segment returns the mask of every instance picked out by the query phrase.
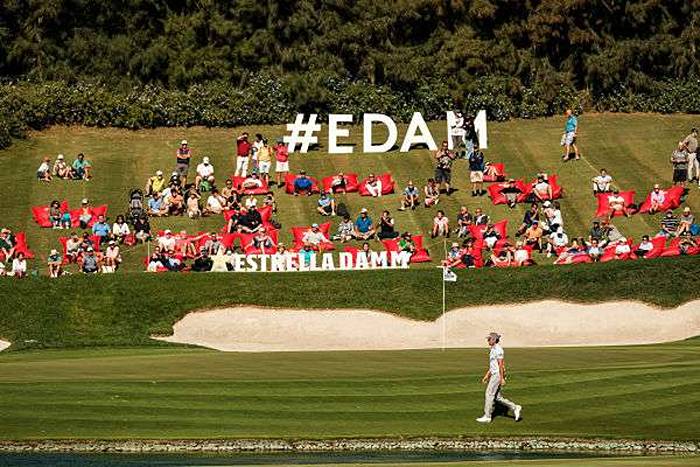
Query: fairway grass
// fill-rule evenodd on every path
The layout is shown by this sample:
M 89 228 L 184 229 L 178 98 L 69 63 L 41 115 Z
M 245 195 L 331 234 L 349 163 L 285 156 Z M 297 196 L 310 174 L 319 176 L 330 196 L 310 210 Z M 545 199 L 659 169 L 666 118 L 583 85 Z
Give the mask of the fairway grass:
M 0 411 L 3 415 L 2 440 L 55 439 L 219 439 L 242 438 L 325 439 L 349 437 L 491 437 L 536 436 L 626 439 L 696 440 L 700 412 L 694 409 L 700 402 L 700 341 L 696 339 L 679 343 L 634 347 L 538 349 L 507 349 L 509 377 L 504 394 L 524 406 L 522 422 L 499 416 L 489 425 L 478 425 L 473 419 L 482 413 L 483 387 L 479 382 L 487 361 L 487 349 L 431 351 L 369 352 L 324 352 L 257 354 L 222 353 L 192 348 L 50 350 L 3 353 L 0 357 Z

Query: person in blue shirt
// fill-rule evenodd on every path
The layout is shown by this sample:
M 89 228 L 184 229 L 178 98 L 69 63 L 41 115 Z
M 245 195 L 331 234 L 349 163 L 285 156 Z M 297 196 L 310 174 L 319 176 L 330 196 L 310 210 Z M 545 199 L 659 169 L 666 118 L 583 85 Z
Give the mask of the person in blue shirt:
M 92 230 L 93 235 L 99 236 L 100 243 L 104 243 L 108 238 L 111 232 L 111 228 L 109 224 L 105 222 L 105 218 L 102 214 L 98 218 L 97 222 L 93 225 Z
M 355 223 L 355 238 L 359 240 L 368 240 L 374 237 L 375 231 L 371 218 L 368 216 L 368 212 L 366 208 L 362 208 L 360 214 Z
M 162 216 L 166 214 L 167 210 L 163 204 L 163 198 L 159 192 L 154 192 L 152 196 L 148 201 L 148 214 L 151 216 Z
M 294 195 L 297 196 L 300 194 L 310 195 L 312 194 L 313 182 L 306 174 L 302 169 L 294 180 L 293 186 L 294 190 Z
M 410 179 L 406 188 L 404 189 L 403 196 L 399 210 L 403 211 L 409 208 L 413 210 L 420 204 L 419 191 L 417 187 L 413 183 Z
M 486 190 L 483 189 L 483 185 L 485 165 L 484 155 L 477 147 L 470 155 L 468 161 L 470 173 L 470 180 L 472 184 L 472 197 L 480 196 L 486 194 Z
M 580 157 L 578 148 L 576 144 L 576 140 L 578 129 L 578 122 L 577 118 L 573 113 L 571 109 L 566 109 L 565 115 L 567 118 L 563 135 L 561 145 L 564 146 L 565 152 L 563 156 L 563 160 L 569 160 L 571 151 L 572 147 L 575 154 L 575 159 L 579 161 Z

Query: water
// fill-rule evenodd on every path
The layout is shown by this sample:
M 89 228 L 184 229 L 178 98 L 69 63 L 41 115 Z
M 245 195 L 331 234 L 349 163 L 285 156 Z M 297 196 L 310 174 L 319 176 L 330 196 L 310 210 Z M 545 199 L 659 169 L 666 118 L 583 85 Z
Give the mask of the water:
M 129 467 L 140 466 L 227 466 L 250 465 L 307 465 L 330 464 L 380 464 L 393 463 L 422 464 L 438 462 L 481 461 L 499 461 L 537 459 L 566 459 L 599 458 L 604 456 L 599 453 L 541 452 L 504 451 L 500 452 L 397 452 L 312 453 L 281 453 L 259 454 L 236 453 L 226 454 L 92 454 L 54 453 L 0 454 L 0 466 L 43 466 L 62 467 L 73 466 L 82 467 L 105 466 Z

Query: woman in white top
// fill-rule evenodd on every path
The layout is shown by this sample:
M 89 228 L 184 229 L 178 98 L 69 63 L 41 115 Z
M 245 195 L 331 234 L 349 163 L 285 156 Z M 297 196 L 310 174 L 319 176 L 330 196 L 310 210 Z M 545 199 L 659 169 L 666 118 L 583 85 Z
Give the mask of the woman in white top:
M 26 276 L 27 272 L 27 263 L 23 253 L 18 253 L 12 263 L 12 269 L 11 274 L 18 278 L 22 278 Z
M 123 216 L 124 215 L 118 215 L 112 227 L 112 236 L 116 239 L 121 243 L 130 233 L 130 229 Z

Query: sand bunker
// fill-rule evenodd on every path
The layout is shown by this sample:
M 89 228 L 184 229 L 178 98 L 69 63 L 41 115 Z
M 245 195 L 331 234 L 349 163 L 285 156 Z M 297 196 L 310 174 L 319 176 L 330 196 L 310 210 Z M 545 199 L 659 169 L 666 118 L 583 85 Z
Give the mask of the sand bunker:
M 444 328 L 445 346 L 449 348 L 480 347 L 484 345 L 484 336 L 492 329 L 502 333 L 509 347 L 619 345 L 658 343 L 679 340 L 700 335 L 700 300 L 669 310 L 660 310 L 638 302 L 615 302 L 591 305 L 572 304 L 555 301 L 543 301 L 529 304 L 490 306 L 456 309 L 433 322 L 414 321 L 386 313 L 367 310 L 344 310 L 267 309 L 252 307 L 239 307 L 191 313 L 175 324 L 173 336 L 155 338 L 169 342 L 193 344 L 225 351 L 269 352 L 273 351 L 362 350 L 389 350 L 441 348 Z

